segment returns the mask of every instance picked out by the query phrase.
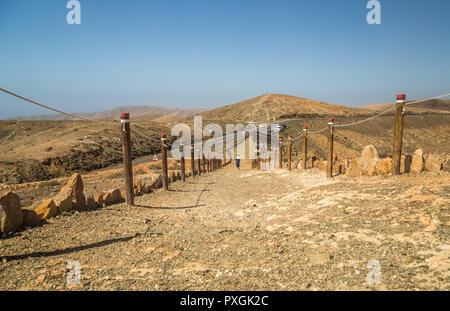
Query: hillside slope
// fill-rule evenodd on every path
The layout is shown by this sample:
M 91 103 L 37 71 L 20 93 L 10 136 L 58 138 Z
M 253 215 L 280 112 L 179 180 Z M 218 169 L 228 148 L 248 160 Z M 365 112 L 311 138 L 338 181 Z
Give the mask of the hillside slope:
M 346 116 L 356 116 L 372 114 L 372 110 L 364 108 L 353 108 L 340 105 L 336 105 L 318 101 L 286 95 L 278 94 L 267 94 L 233 104 L 206 111 L 201 114 L 205 119 L 211 119 L 232 120 L 236 122 L 244 122 L 252 120 L 263 122 L 270 122 L 277 121 L 281 119 L 289 119 L 309 117 Z
M 173 121 L 181 119 L 203 111 L 202 109 L 184 109 L 167 107 L 157 106 L 122 106 L 110 110 L 88 113 L 76 113 L 76 115 L 92 119 L 118 119 L 121 112 L 129 112 L 132 120 L 140 120 L 162 122 L 169 120 Z M 25 117 L 12 118 L 15 120 L 31 120 L 35 121 L 46 120 L 73 120 L 70 117 L 59 114 L 46 114 L 42 115 L 37 115 Z

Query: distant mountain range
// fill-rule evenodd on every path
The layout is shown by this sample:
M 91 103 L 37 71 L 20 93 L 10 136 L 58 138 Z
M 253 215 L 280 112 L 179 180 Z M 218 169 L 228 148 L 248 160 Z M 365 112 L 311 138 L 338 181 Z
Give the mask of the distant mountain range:
M 120 113 L 125 112 L 130 113 L 130 118 L 133 120 L 145 121 L 166 122 L 176 121 L 192 115 L 202 113 L 205 109 L 185 109 L 156 106 L 122 106 L 110 110 L 88 113 L 73 113 L 79 116 L 94 119 L 119 119 Z M 72 120 L 73 118 L 60 114 L 44 114 L 42 115 L 37 115 L 22 117 L 10 118 L 13 120 L 33 120 L 37 121 L 44 120 Z

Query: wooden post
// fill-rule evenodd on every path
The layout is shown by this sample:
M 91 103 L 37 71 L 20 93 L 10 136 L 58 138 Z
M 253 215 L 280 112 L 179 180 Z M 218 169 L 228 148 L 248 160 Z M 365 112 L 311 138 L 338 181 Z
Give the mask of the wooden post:
M 201 163 L 201 152 L 199 152 L 198 155 L 197 163 L 198 171 L 198 175 L 200 176 L 202 172 Z
M 195 168 L 194 151 L 194 146 L 195 145 L 191 144 L 191 166 L 192 176 L 195 177 L 196 175 Z
M 394 130 L 393 153 L 393 166 L 392 175 L 400 175 L 400 167 L 402 148 L 403 127 L 404 125 L 404 107 L 406 95 L 402 94 L 398 94 L 396 101 L 396 116 Z
M 279 169 L 283 168 L 282 163 L 282 139 L 279 139 L 279 145 L 278 150 L 279 148 L 278 152 L 279 150 Z
M 292 145 L 292 138 L 289 134 L 288 139 L 288 169 L 290 172 L 291 168 L 291 161 Z
M 332 178 L 333 174 L 333 148 L 334 128 L 334 119 L 329 117 L 328 122 L 328 146 L 327 151 L 328 149 L 327 160 L 327 164 L 326 168 L 327 174 L 327 178 Z
M 130 131 L 130 126 L 129 113 L 121 113 L 120 115 L 122 138 L 123 164 L 124 164 L 124 179 L 126 199 L 126 203 L 129 205 L 134 206 L 134 190 L 132 168 L 131 148 Z
M 206 169 L 206 165 L 205 161 L 206 161 L 204 153 L 202 153 L 203 166 L 203 170 L 206 174 L 207 170 Z
M 165 145 L 166 139 L 166 134 L 163 133 L 161 136 L 161 146 L 162 164 L 162 168 L 163 184 L 163 188 L 164 190 L 168 190 L 168 186 L 169 182 L 168 177 L 168 165 L 167 158 L 166 143 Z
M 185 160 L 184 153 L 183 142 L 180 143 L 181 149 L 181 178 L 184 183 L 185 181 Z
M 305 171 L 307 167 L 306 162 L 307 164 L 307 128 L 308 130 L 307 126 L 304 126 L 303 131 L 304 131 L 303 140 L 303 168 Z

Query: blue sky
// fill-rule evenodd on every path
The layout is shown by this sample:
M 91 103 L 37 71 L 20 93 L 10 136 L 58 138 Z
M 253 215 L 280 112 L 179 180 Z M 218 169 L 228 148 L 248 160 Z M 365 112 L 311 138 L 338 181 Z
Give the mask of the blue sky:
M 81 25 L 68 25 L 66 21 L 66 0 L 0 0 L 0 87 L 69 112 L 84 112 L 104 110 L 123 105 L 162 105 L 187 108 L 212 108 L 229 104 L 265 93 L 282 93 L 345 105 L 356 106 L 393 101 L 397 93 L 406 93 L 408 98 L 425 98 L 450 92 L 450 0 L 413 1 L 401 0 L 380 0 L 382 17 L 381 25 L 366 24 L 366 0 L 267 1 L 263 0 L 154 1 L 120 0 L 81 0 Z M 44 114 L 48 112 L 4 94 L 0 94 L 1 118 L 34 114 Z

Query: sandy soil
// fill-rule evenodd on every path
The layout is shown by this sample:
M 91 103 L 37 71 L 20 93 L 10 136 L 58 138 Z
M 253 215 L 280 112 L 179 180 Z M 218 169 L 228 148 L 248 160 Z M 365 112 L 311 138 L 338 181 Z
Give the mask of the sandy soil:
M 32 289 L 39 290 L 302 290 L 450 290 L 450 259 L 449 226 L 450 174 L 389 177 L 378 177 L 354 179 L 338 177 L 328 181 L 320 171 L 239 171 L 231 165 L 219 171 L 171 184 L 171 191 L 160 190 L 137 198 L 135 208 L 120 204 L 97 210 L 56 217 L 41 226 L 21 232 L 1 241 L 0 290 Z M 70 259 L 81 263 L 81 285 L 66 285 L 67 264 Z M 372 269 L 366 265 L 376 259 L 381 267 L 381 284 L 368 284 L 367 277 Z

